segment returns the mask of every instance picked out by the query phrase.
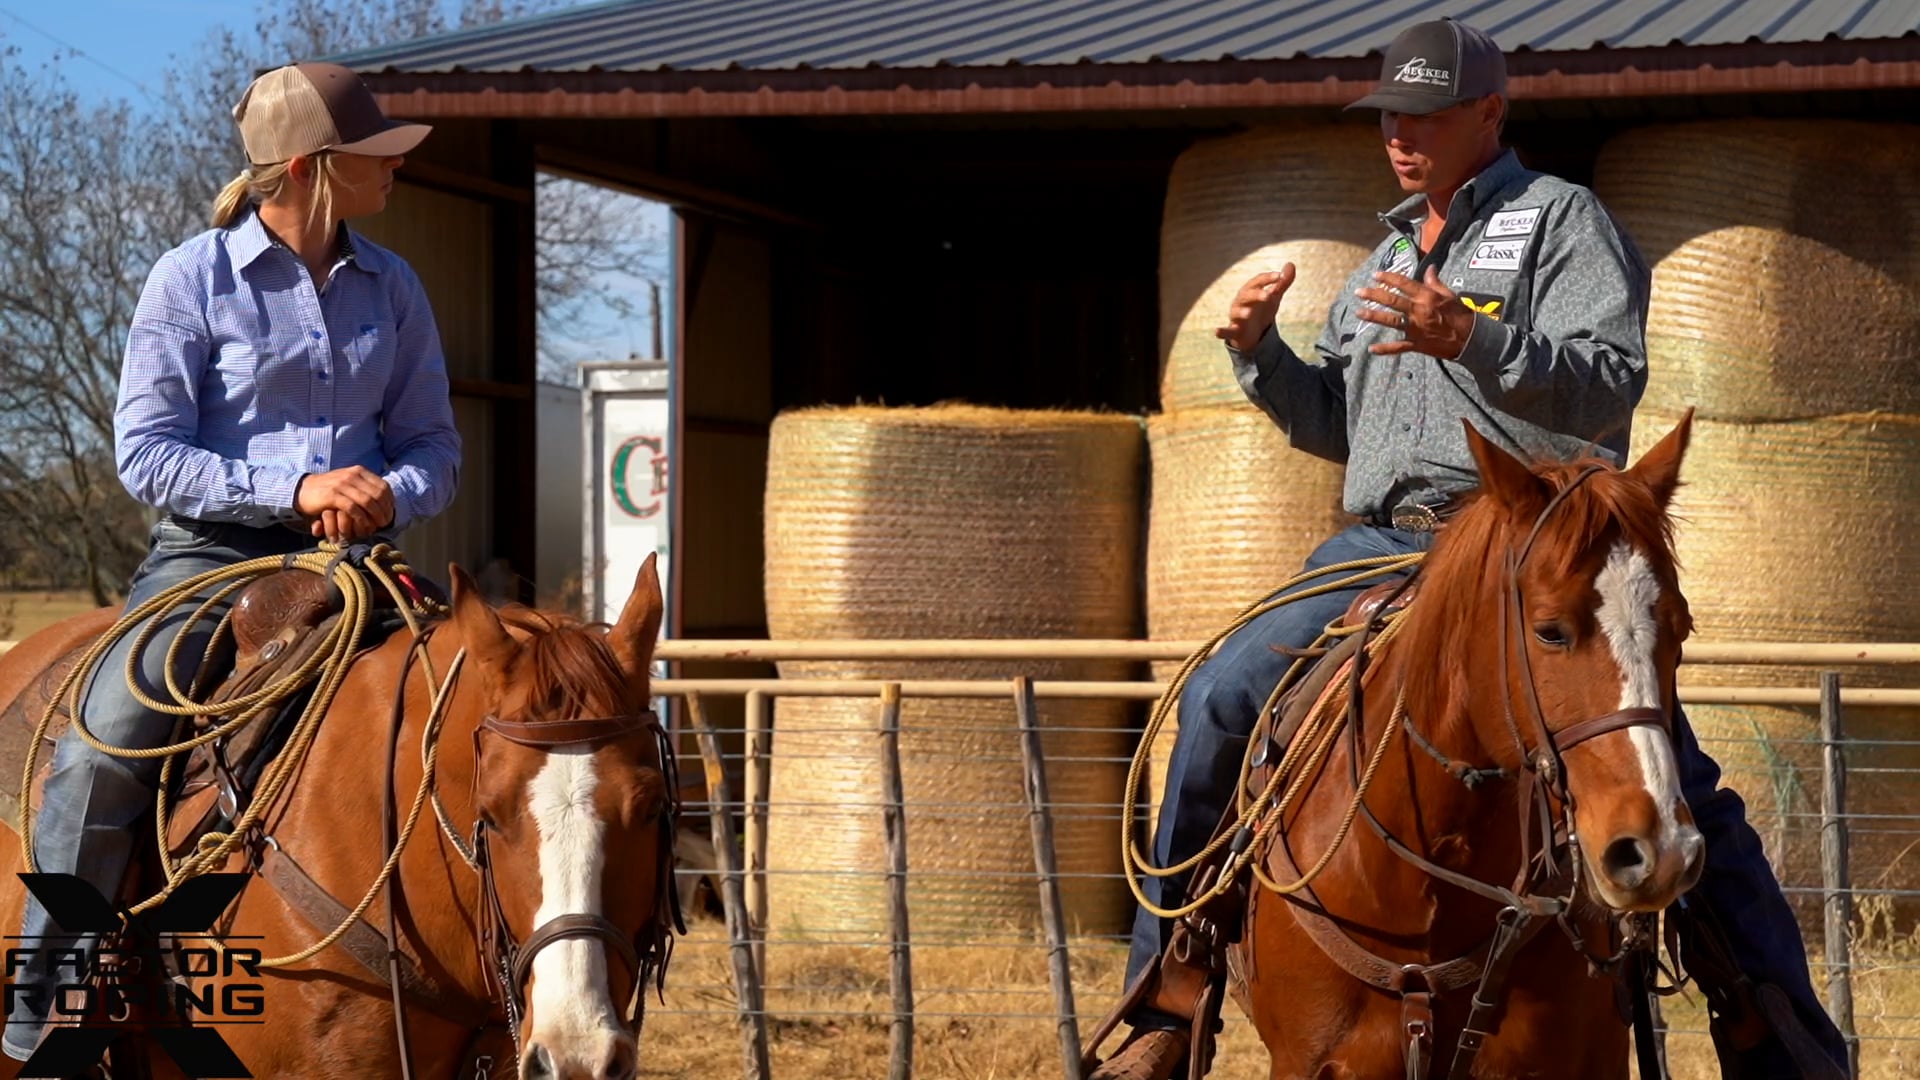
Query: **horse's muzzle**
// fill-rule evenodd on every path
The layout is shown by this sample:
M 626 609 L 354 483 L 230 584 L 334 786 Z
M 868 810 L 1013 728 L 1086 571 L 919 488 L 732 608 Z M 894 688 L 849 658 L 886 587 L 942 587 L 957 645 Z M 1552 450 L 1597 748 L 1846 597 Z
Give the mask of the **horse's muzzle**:
M 1682 824 L 1660 845 L 1640 835 L 1621 835 L 1610 841 L 1597 859 L 1598 891 L 1608 906 L 1621 911 L 1652 911 L 1661 909 L 1697 884 L 1705 865 L 1705 846 L 1703 837 L 1693 824 Z

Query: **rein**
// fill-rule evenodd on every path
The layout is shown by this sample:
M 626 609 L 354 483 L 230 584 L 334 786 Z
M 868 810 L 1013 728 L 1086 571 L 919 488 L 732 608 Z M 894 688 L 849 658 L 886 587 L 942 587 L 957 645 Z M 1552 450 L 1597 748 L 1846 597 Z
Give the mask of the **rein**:
M 662 990 L 675 928 L 685 933 L 673 877 L 673 832 L 678 811 L 677 784 L 670 738 L 652 710 L 637 714 L 534 723 L 505 721 L 489 713 L 474 732 L 476 774 L 482 737 L 490 734 L 524 747 L 548 751 L 564 748 L 590 750 L 644 733 L 656 740 L 669 802 L 660 818 L 662 834 L 655 921 L 633 938 L 601 914 L 565 912 L 537 926 L 523 942 L 516 940 L 500 901 L 487 841 L 489 828 L 484 820 L 476 820 L 471 848 L 481 888 L 481 921 L 477 927 L 480 966 L 487 976 L 490 992 L 504 1005 L 518 1060 L 520 1053 L 519 1029 L 525 1012 L 524 990 L 539 952 L 557 942 L 576 938 L 600 942 L 625 964 L 634 986 L 629 1011 L 636 1037 L 644 1022 L 644 991 L 649 981 Z
M 572 939 L 597 940 L 624 963 L 633 981 L 627 1016 L 637 1039 L 644 1022 L 646 984 L 662 991 L 675 931 L 686 932 L 673 881 L 673 841 L 679 808 L 675 758 L 669 737 L 654 712 L 531 723 L 505 721 L 489 713 L 472 733 L 476 783 L 483 736 L 495 736 L 535 750 L 594 749 L 642 734 L 654 738 L 666 791 L 661 813 L 656 918 L 631 938 L 607 917 L 592 913 L 563 913 L 540 925 L 522 943 L 515 938 L 500 901 L 484 821 L 476 819 L 470 843 L 452 828 L 439 802 L 434 768 L 440 722 L 466 656 L 457 652 L 444 683 L 439 684 L 422 748 L 427 770 L 404 827 L 396 831 L 398 745 L 405 717 L 405 684 L 416 658 L 429 665 L 425 645 L 442 622 L 419 629 L 403 662 L 393 708 L 383 820 L 390 868 L 394 866 L 430 793 L 445 837 L 476 875 L 478 898 L 474 940 L 487 994 L 481 999 L 444 991 L 423 979 L 401 950 L 398 935 L 402 882 L 396 873 L 374 884 L 387 884 L 385 930 L 377 935 L 358 919 L 359 911 L 349 912 L 334 935 L 306 952 L 310 955 L 339 936 L 348 937 L 350 954 L 389 985 L 403 1080 L 414 1076 L 405 1007 L 410 1002 L 471 1029 L 461 1060 L 477 1080 L 490 1080 L 495 1069 L 488 1043 L 504 1030 L 520 1060 L 520 1029 L 525 1010 L 524 990 L 536 955 L 555 942 Z M 286 901 L 313 920 L 315 911 L 343 909 L 267 836 L 274 855 L 265 873 Z M 384 968 L 373 961 L 366 937 L 377 937 L 384 946 Z
M 1558 922 L 1595 969 L 1617 965 L 1641 944 L 1641 935 L 1628 931 L 1620 954 L 1602 961 L 1588 954 L 1570 917 L 1580 894 L 1578 839 L 1572 826 L 1573 802 L 1565 781 L 1563 751 L 1598 737 L 1636 726 L 1669 727 L 1664 709 L 1632 707 L 1573 724 L 1556 734 L 1547 724 L 1524 640 L 1515 630 L 1524 624 L 1520 573 L 1551 515 L 1601 467 L 1590 465 L 1553 496 L 1539 514 L 1523 546 L 1506 557 L 1501 626 L 1501 674 L 1507 726 L 1523 764 L 1517 801 L 1522 857 L 1512 888 L 1499 887 L 1435 864 L 1398 841 L 1360 797 L 1360 809 L 1372 832 L 1398 857 L 1428 875 L 1501 905 L 1494 935 L 1483 947 L 1450 964 L 1409 967 L 1424 975 L 1484 956 L 1478 966 L 1478 986 L 1449 1071 L 1450 1080 L 1467 1080 L 1482 1044 L 1495 1028 L 1512 961 L 1549 918 Z M 1317 919 L 1301 923 L 1322 950 L 1354 976 L 1402 995 L 1408 1080 L 1425 1077 L 1432 1052 L 1431 995 L 1442 988 L 1430 977 L 1411 990 L 1404 976 L 1384 986 L 1371 965 L 1353 962 L 1356 951 L 1378 964 L 1386 964 L 1333 924 Z M 1358 789 L 1359 724 L 1363 713 L 1361 669 L 1368 654 L 1362 639 L 1348 700 L 1349 770 Z M 1505 770 L 1475 770 L 1450 761 L 1418 733 L 1398 709 L 1398 724 L 1416 737 L 1421 747 L 1469 790 L 1488 775 L 1507 775 Z M 1512 658 L 1516 653 L 1533 742 L 1531 751 L 1513 709 Z M 1564 846 L 1568 857 L 1564 870 L 1553 853 Z M 1374 623 L 1369 621 L 1358 633 L 1370 634 Z M 1536 821 L 1541 848 L 1534 851 Z M 1565 883 L 1565 893 L 1555 892 L 1556 883 Z

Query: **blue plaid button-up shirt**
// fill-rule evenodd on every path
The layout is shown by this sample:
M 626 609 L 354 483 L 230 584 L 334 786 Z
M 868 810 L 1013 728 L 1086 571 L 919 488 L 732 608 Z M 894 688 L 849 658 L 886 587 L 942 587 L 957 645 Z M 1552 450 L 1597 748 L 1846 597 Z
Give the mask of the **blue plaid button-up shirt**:
M 260 526 L 296 520 L 293 496 L 301 476 L 359 465 L 385 478 L 395 494 L 393 533 L 442 511 L 455 494 L 461 451 L 436 324 L 420 280 L 404 260 L 350 232 L 329 280 L 320 291 L 298 256 L 269 233 L 254 212 L 230 228 L 209 230 L 160 257 L 149 278 L 132 319 L 115 416 L 117 466 L 122 482 L 136 499 L 185 517 Z

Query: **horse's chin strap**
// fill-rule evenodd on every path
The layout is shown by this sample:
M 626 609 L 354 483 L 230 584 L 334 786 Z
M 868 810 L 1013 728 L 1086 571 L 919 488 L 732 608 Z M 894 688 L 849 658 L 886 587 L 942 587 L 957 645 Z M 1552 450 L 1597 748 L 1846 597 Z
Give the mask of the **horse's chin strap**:
M 525 1013 L 524 991 L 535 959 L 546 947 L 566 939 L 598 940 L 626 964 L 634 988 L 628 1016 L 637 1040 L 644 1017 L 645 986 L 650 981 L 662 989 L 674 931 L 686 932 L 673 879 L 673 843 L 678 811 L 678 782 L 670 739 L 653 711 L 638 714 L 533 723 L 506 721 L 489 713 L 474 732 L 476 764 L 482 736 L 490 734 L 523 746 L 545 750 L 561 747 L 596 747 L 644 733 L 655 737 L 667 802 L 659 815 L 661 832 L 655 921 L 646 931 L 631 937 L 604 915 L 587 912 L 560 914 L 537 926 L 522 943 L 516 940 L 499 897 L 488 845 L 489 828 L 484 820 L 476 820 L 471 846 L 481 895 L 477 935 L 481 968 L 506 1011 L 517 1059 L 521 1054 L 520 1031 Z
M 1501 681 L 1506 722 L 1521 761 L 1518 807 L 1522 857 L 1511 889 L 1492 885 L 1435 863 L 1400 843 L 1362 800 L 1359 808 L 1370 829 L 1394 854 L 1430 876 L 1501 905 L 1495 933 L 1487 944 L 1470 1012 L 1455 1049 L 1448 1080 L 1468 1080 L 1485 1039 L 1496 1030 L 1513 960 L 1549 920 L 1559 922 L 1583 954 L 1587 949 L 1569 920 L 1581 892 L 1582 861 L 1573 827 L 1573 802 L 1567 786 L 1562 752 L 1592 739 L 1636 726 L 1668 727 L 1665 710 L 1638 706 L 1576 723 L 1555 734 L 1546 722 L 1525 641 L 1520 571 L 1553 511 L 1601 467 L 1587 467 L 1548 501 L 1518 553 L 1509 550 L 1504 569 L 1507 586 L 1501 607 Z M 1401 995 L 1408 1080 L 1425 1080 L 1432 1053 L 1432 988 L 1423 978 L 1417 988 L 1399 978 L 1382 981 L 1349 955 L 1355 951 L 1380 964 L 1336 927 L 1319 925 L 1296 903 L 1295 914 L 1323 950 L 1351 974 Z M 1363 713 L 1363 674 L 1367 651 L 1357 651 L 1348 700 L 1349 771 L 1357 774 Z M 1453 762 L 1406 723 L 1417 744 L 1471 790 L 1480 780 L 1508 778 L 1507 769 L 1472 769 Z M 1628 961 L 1641 942 L 1626 934 L 1619 954 L 1601 962 L 1587 954 L 1595 969 Z M 1514 657 L 1518 658 L 1519 689 L 1533 736 L 1530 743 L 1514 710 Z M 1534 887 L 1565 885 L 1565 896 L 1538 894 Z M 1644 963 L 1628 962 L 1628 976 L 1644 972 Z M 1645 1070 L 1649 1057 L 1641 1054 L 1642 1071 L 1649 1080 L 1661 1074 Z M 1563 869 L 1558 853 L 1565 851 L 1567 864 Z M 1283 839 L 1272 850 L 1284 850 Z

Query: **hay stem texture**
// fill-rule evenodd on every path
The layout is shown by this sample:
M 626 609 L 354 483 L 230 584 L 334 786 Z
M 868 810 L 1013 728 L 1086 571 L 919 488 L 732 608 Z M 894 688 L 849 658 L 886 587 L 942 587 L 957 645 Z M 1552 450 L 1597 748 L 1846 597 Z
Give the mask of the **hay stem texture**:
M 947 407 L 812 409 L 782 414 L 772 427 L 766 512 L 768 620 L 775 638 L 1098 638 L 1138 635 L 1144 439 L 1139 418 L 1105 414 Z M 1011 686 L 1006 700 L 906 700 L 901 711 L 900 749 L 906 800 L 911 919 L 916 935 L 990 924 L 1035 925 L 1038 900 Z M 776 706 L 770 818 L 770 923 L 799 934 L 881 934 L 887 920 L 876 742 L 877 703 L 853 699 L 787 699 Z M 1048 701 L 1040 711 L 1067 920 L 1082 932 L 1115 932 L 1128 918 L 1126 889 L 1118 877 L 1117 813 L 1136 708 L 1117 702 Z M 894 664 L 782 663 L 782 677 L 1125 679 L 1136 669 L 1116 663 L 903 662 Z
M 1161 407 L 1168 412 L 1200 407 L 1252 408 L 1234 379 L 1225 346 L 1213 331 L 1226 323 L 1230 303 L 1249 278 L 1294 262 L 1297 274 L 1275 317 L 1279 334 L 1301 356 L 1311 358 L 1333 300 L 1386 232 L 1377 215 L 1402 201 L 1374 125 L 1266 127 L 1200 141 L 1179 156 L 1170 174 L 1163 210 L 1160 259 Z

